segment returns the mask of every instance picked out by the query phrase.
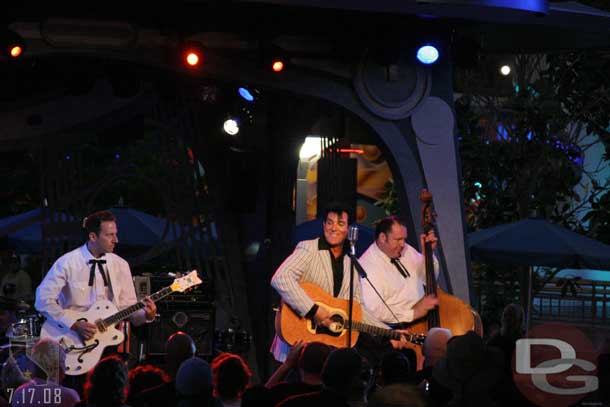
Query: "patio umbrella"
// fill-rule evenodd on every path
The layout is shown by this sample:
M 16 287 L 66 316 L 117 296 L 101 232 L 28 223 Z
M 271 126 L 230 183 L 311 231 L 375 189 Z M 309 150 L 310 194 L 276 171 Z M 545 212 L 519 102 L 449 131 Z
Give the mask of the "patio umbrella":
M 166 220 L 159 218 L 138 210 L 130 208 L 117 207 L 109 210 L 116 216 L 119 233 L 119 242 L 120 246 L 140 247 L 153 246 L 162 241 L 170 241 L 174 239 L 170 228 L 165 236 L 164 232 L 166 227 Z M 50 220 L 42 212 L 40 208 L 9 217 L 0 219 L 0 237 L 5 237 L 9 245 L 21 251 L 28 252 L 37 251 L 42 248 L 42 227 L 51 224 Z M 81 220 L 59 212 L 54 212 L 55 221 L 64 227 L 65 231 L 71 236 L 80 234 Z
M 610 270 L 610 246 L 541 219 L 526 219 L 514 223 L 500 225 L 468 234 L 468 241 L 471 257 L 481 261 L 532 266 L 542 266 L 596 269 L 603 269 Z
M 610 246 L 541 219 L 527 219 L 509 224 L 504 224 L 471 233 L 467 237 L 471 258 L 479 261 L 495 263 L 529 266 L 529 279 L 527 311 L 526 316 L 526 326 L 529 327 L 532 290 L 532 266 L 540 266 L 610 270 Z

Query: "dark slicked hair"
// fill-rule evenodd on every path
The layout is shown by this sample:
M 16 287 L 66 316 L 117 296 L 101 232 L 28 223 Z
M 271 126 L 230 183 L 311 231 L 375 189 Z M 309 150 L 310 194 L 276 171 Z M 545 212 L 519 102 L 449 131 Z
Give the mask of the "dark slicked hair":
M 116 218 L 114 214 L 109 211 L 104 210 L 102 211 L 95 212 L 85 217 L 83 221 L 83 228 L 85 231 L 87 238 L 92 232 L 98 235 L 101 231 L 101 222 L 116 222 Z
M 406 226 L 405 222 L 401 219 L 395 216 L 388 216 L 383 218 L 376 222 L 375 236 L 375 240 L 377 240 L 382 232 L 387 235 L 391 229 L 393 224 L 397 224 L 401 226 Z
M 343 212 L 347 214 L 348 224 L 352 224 L 352 216 L 348 207 L 344 203 L 338 202 L 332 202 L 326 206 L 322 214 L 323 222 L 327 219 L 329 213 L 337 213 L 337 215 L 341 215 Z

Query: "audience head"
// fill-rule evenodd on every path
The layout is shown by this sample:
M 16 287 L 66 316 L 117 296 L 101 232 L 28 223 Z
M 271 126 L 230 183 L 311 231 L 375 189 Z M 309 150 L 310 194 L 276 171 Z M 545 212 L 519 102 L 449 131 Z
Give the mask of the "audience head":
M 424 366 L 433 366 L 437 361 L 445 356 L 447 352 L 447 342 L 451 339 L 452 335 L 451 331 L 449 329 L 436 327 L 429 330 L 423 345 L 422 350 L 424 357 Z
M 241 402 L 241 407 L 258 407 L 271 406 L 273 401 L 272 391 L 268 388 L 260 384 L 247 388 L 243 394 Z
M 212 369 L 214 377 L 214 388 L 215 396 L 219 397 L 223 400 L 234 400 L 240 398 L 249 383 L 252 374 L 245 361 L 238 355 L 230 353 L 222 353 L 213 359 L 212 365 Z
M 363 361 L 361 355 L 355 350 L 351 348 L 343 348 L 332 351 L 329 355 L 324 365 L 322 372 L 322 381 L 325 387 L 345 396 L 349 395 L 353 388 L 359 381 L 362 373 Z
M 59 384 L 63 379 L 65 371 L 65 362 L 66 356 L 63 347 L 55 340 L 46 338 L 38 341 L 33 347 L 31 353 L 30 358 L 36 365 L 35 377 L 46 379 Z
M 384 354 L 381 364 L 381 377 L 384 385 L 388 385 L 396 383 L 407 383 L 412 376 L 412 373 L 410 363 L 407 357 L 401 352 L 393 350 Z
M 512 336 L 521 337 L 523 333 L 524 310 L 521 305 L 512 303 L 506 306 L 503 311 L 502 316 L 500 332 L 502 336 Z
M 123 404 L 126 398 L 126 393 L 128 385 L 128 370 L 124 361 L 118 355 L 113 355 L 102 359 L 88 374 L 84 389 L 85 389 L 85 397 L 88 404 L 94 404 L 100 406 L 119 406 Z
M 330 346 L 319 342 L 312 342 L 304 344 L 301 350 L 297 364 L 303 375 L 307 374 L 321 377 L 322 369 L 326 360 L 332 349 Z
M 166 367 L 165 371 L 171 379 L 174 379 L 181 364 L 186 360 L 195 356 L 196 350 L 196 345 L 192 338 L 184 332 L 178 331 L 170 336 L 167 341 L 165 347 L 166 356 L 165 357 Z
M 435 383 L 450 391 L 451 399 L 450 405 L 482 405 L 491 405 L 497 386 L 502 384 L 503 368 L 504 362 L 502 352 L 494 347 L 485 348 L 482 338 L 472 330 L 463 335 L 452 337 L 447 344 L 447 353 L 446 357 L 438 361 L 434 366 L 432 378 Z
M 2 390 L 11 389 L 15 389 L 25 383 L 29 382 L 30 380 L 24 376 L 24 375 L 18 364 L 11 354 L 9 356 L 2 366 L 0 374 L 0 382 Z
M 212 397 L 212 372 L 209 364 L 203 359 L 197 357 L 193 357 L 184 361 L 178 370 L 176 375 L 175 386 L 179 401 L 177 406 L 200 406 L 211 405 Z
M 129 372 L 129 394 L 128 399 L 129 399 L 143 391 L 170 381 L 170 380 L 166 373 L 161 369 L 151 365 L 146 365 L 142 366 L 137 366 Z

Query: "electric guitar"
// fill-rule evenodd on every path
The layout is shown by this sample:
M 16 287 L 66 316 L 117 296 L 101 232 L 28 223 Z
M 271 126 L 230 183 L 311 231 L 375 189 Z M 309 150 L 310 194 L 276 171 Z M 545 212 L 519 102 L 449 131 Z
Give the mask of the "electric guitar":
M 94 367 L 101 358 L 103 351 L 106 347 L 118 345 L 124 341 L 124 333 L 115 327 L 116 325 L 144 307 L 143 303 L 139 302 L 129 307 L 119 311 L 111 301 L 103 300 L 95 302 L 86 312 L 66 310 L 66 315 L 78 321 L 82 320 L 96 324 L 97 330 L 93 338 L 85 341 L 73 330 L 48 319 L 41 328 L 40 338 L 52 338 L 61 345 L 66 352 L 65 374 L 74 376 L 84 374 Z M 150 299 L 155 302 L 175 292 L 183 292 L 192 287 L 203 283 L 194 269 L 184 277 L 176 278 L 172 284 L 151 295 Z
M 292 345 L 299 340 L 306 342 L 321 342 L 335 347 L 342 348 L 348 346 L 348 337 L 347 333 L 349 327 L 348 310 L 349 300 L 336 298 L 328 294 L 315 284 L 305 282 L 299 284 L 311 299 L 317 304 L 327 309 L 331 315 L 332 322 L 329 327 L 318 325 L 308 318 L 302 318 L 291 309 L 284 301 L 276 315 L 275 324 L 276 330 L 285 342 Z M 354 300 L 352 314 L 352 320 L 351 345 L 355 345 L 360 332 L 386 337 L 396 340 L 400 340 L 402 336 L 412 343 L 422 345 L 425 339 L 424 334 L 403 333 L 370 325 L 360 322 L 362 318 L 362 310 L 360 304 Z

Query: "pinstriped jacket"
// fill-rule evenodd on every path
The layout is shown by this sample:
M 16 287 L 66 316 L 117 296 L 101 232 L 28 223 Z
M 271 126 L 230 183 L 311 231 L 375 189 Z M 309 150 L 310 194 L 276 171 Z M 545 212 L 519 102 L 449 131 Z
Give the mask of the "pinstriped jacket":
M 293 252 L 278 268 L 272 278 L 271 285 L 280 295 L 285 302 L 298 314 L 303 317 L 310 311 L 314 303 L 298 284 L 302 282 L 309 282 L 317 285 L 329 294 L 333 296 L 333 274 L 330 254 L 328 249 L 319 249 L 319 239 L 300 241 Z M 350 260 L 346 257 L 343 263 L 343 279 L 338 298 L 349 299 Z M 290 348 L 276 333 L 271 349 L 276 359 L 283 362 Z M 390 328 L 375 317 L 363 307 L 363 322 L 380 327 Z M 354 301 L 361 302 L 362 295 L 360 281 L 357 273 L 354 273 Z

